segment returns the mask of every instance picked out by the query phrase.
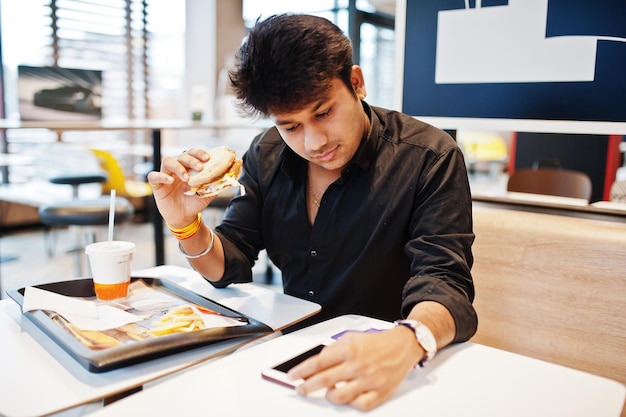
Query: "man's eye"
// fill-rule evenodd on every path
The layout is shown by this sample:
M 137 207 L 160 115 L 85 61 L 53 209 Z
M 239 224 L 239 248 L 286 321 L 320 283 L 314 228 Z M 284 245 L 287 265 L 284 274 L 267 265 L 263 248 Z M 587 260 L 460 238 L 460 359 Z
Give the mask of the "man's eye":
M 290 127 L 285 129 L 286 132 L 290 132 L 290 133 L 296 130 L 299 126 L 300 125 L 294 125 Z
M 315 117 L 319 118 L 323 118 L 329 115 L 330 113 L 330 109 L 322 113 L 320 113 Z

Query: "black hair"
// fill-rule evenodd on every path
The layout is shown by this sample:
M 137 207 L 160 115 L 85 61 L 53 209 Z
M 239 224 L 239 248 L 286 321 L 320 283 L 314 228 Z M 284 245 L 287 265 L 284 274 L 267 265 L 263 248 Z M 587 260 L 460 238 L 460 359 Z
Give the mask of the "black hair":
M 262 21 L 258 20 L 237 52 L 235 68 L 229 72 L 231 82 L 241 110 L 247 115 L 254 116 L 297 111 L 324 98 L 328 94 L 332 80 L 338 78 L 353 92 L 350 80 L 352 69 L 352 46 L 350 40 L 336 25 L 324 18 L 310 15 L 290 14 L 282 14 L 272 16 Z

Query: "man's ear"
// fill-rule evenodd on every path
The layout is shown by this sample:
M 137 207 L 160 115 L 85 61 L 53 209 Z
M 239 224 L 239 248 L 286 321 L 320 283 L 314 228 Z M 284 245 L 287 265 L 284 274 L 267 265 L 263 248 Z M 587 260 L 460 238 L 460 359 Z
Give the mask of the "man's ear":
M 350 77 L 352 87 L 355 92 L 356 96 L 361 100 L 365 99 L 367 95 L 363 74 L 361 67 L 357 65 L 353 65 L 352 69 L 351 78 Z

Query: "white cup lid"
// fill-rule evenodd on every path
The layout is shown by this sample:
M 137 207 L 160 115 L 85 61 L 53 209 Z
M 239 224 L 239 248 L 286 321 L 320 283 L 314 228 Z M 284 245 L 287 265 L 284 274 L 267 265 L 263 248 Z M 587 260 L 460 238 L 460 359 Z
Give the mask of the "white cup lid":
M 85 251 L 87 255 L 93 254 L 104 255 L 118 255 L 124 253 L 130 252 L 134 252 L 135 248 L 135 243 L 126 241 L 104 241 L 90 244 L 86 246 Z

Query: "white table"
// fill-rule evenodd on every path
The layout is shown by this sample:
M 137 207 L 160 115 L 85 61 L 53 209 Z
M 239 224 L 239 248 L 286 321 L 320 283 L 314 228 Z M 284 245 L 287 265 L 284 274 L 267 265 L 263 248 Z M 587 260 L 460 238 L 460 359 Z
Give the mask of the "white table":
M 146 383 L 232 351 L 258 338 L 251 337 L 227 341 L 104 373 L 90 373 L 79 364 L 27 319 L 22 316 L 19 306 L 11 299 L 0 300 L 0 415 L 9 417 L 45 415 L 122 394 L 130 390 L 141 388 Z M 161 266 L 133 272 L 133 276 L 152 277 L 167 279 L 267 324 L 277 331 L 319 312 L 319 305 L 274 291 L 255 284 L 234 285 L 225 289 L 215 289 L 191 269 L 174 266 Z
M 385 328 L 389 323 L 357 316 L 343 316 L 239 351 L 218 361 L 209 362 L 96 411 L 90 417 L 147 415 L 152 416 L 197 416 L 218 415 L 232 417 L 258 415 L 313 417 L 334 415 L 367 417 L 434 416 L 526 417 L 530 416 L 569 417 L 619 417 L 624 401 L 626 388 L 617 382 L 590 374 L 472 343 L 455 345 L 441 351 L 427 367 L 412 371 L 390 400 L 365 415 L 347 406 L 334 405 L 319 397 L 305 398 L 282 386 L 262 379 L 260 374 L 263 369 L 315 345 L 341 330 L 352 329 Z

